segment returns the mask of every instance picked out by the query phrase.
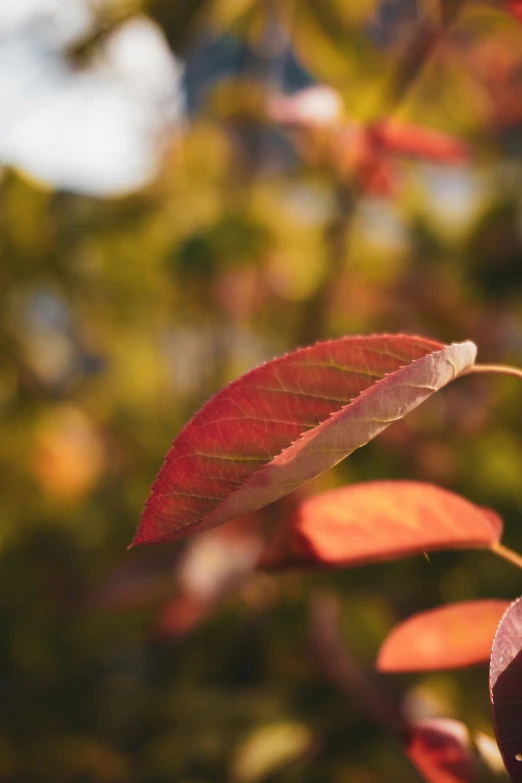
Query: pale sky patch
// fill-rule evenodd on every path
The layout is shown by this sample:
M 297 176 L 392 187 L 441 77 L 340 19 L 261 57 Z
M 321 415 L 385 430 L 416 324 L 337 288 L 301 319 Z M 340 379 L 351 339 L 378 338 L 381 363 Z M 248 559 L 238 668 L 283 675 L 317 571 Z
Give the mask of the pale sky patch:
M 170 50 L 160 28 L 145 16 L 138 16 L 121 25 L 108 39 L 92 64 L 86 69 L 74 70 L 64 57 L 61 47 L 89 31 L 93 21 L 88 1 L 81 0 L 3 0 L 0 4 L 0 163 L 20 168 L 51 186 L 92 195 L 115 195 L 137 189 L 147 184 L 156 174 L 161 161 L 162 140 L 179 125 L 183 114 L 182 67 Z

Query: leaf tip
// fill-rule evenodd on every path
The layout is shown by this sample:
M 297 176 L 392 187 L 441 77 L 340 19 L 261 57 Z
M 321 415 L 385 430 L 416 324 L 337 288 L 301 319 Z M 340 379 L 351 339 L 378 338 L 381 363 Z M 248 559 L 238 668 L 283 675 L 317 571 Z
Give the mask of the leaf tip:
M 137 546 L 156 543 L 162 540 L 161 537 L 157 537 L 151 535 L 150 524 L 147 524 L 148 520 L 148 504 L 147 502 L 145 509 L 140 518 L 139 523 L 133 538 L 127 549 L 131 549 Z
M 140 539 L 140 534 L 139 536 L 140 528 L 139 526 L 131 542 L 127 547 L 127 551 L 130 550 L 143 543 Z

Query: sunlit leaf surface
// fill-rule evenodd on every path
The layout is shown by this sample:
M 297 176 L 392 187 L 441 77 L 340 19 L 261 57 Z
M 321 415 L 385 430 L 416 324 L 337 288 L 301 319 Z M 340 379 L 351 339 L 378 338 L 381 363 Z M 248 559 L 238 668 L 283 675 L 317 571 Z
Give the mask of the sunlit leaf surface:
M 461 667 L 489 661 L 494 634 L 499 622 L 510 602 L 500 600 L 479 600 L 460 602 L 434 609 L 414 615 L 393 628 L 380 649 L 376 663 L 378 670 L 391 672 L 408 671 L 418 671 Z
M 197 413 L 176 438 L 154 485 L 133 544 L 155 543 L 174 539 L 221 523 L 264 506 L 287 494 L 334 465 L 406 414 L 472 364 L 476 353 L 475 345 L 469 342 L 445 346 L 431 340 L 403 335 L 385 335 L 365 337 L 347 337 L 301 349 L 269 362 L 243 376 L 218 393 Z
M 471 547 L 488 548 L 498 541 L 502 527 L 500 518 L 492 512 L 476 506 L 460 496 L 431 484 L 411 481 L 376 481 L 339 488 L 311 497 L 300 504 L 292 518 L 276 532 L 272 541 L 268 544 L 261 563 L 266 567 L 282 567 L 294 565 L 320 565 L 326 567 L 338 567 L 387 560 L 437 549 Z

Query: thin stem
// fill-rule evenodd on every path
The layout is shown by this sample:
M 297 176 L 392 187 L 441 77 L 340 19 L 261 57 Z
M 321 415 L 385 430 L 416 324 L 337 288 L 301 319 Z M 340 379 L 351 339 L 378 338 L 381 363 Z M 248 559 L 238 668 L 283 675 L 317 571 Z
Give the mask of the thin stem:
M 475 364 L 468 368 L 463 374 L 488 373 L 492 373 L 510 375 L 515 377 L 522 378 L 522 369 L 510 366 L 481 364 Z
M 440 0 L 417 0 L 417 11 L 419 19 L 434 30 L 440 30 L 443 23 L 443 15 Z
M 337 182 L 335 189 L 335 212 L 325 229 L 324 237 L 325 249 L 325 267 L 324 274 L 315 291 L 304 304 L 297 325 L 295 342 L 299 345 L 306 345 L 316 340 L 325 338 L 329 335 L 328 317 L 331 302 L 334 297 L 345 266 L 345 261 L 348 247 L 350 228 L 356 205 L 356 195 L 351 187 L 345 183 Z
M 522 556 L 500 543 L 498 542 L 492 545 L 491 550 L 492 551 L 499 556 L 508 561 L 517 567 L 522 570 Z
M 422 18 L 417 33 L 406 48 L 396 70 L 393 74 L 391 81 L 384 88 L 384 93 L 381 97 L 381 101 L 389 107 L 388 114 L 393 112 L 408 99 L 427 63 L 435 51 L 440 45 L 451 28 L 466 0 L 451 0 L 443 5 L 439 4 L 440 18 L 440 24 L 432 25 L 433 19 Z M 423 6 L 429 5 L 434 8 L 437 0 L 424 0 Z
M 463 374 L 487 373 L 491 373 L 508 375 L 522 379 L 522 369 L 506 365 L 475 364 L 466 370 Z M 490 548 L 493 552 L 522 570 L 522 556 L 500 543 L 496 543 Z

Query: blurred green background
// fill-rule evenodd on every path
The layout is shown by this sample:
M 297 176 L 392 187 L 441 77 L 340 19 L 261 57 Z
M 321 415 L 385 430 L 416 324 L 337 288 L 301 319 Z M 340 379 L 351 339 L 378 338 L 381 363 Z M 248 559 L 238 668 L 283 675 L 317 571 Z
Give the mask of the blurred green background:
M 395 739 L 364 716 L 356 700 L 340 690 L 318 658 L 309 606 L 328 589 L 341 599 L 340 632 L 349 653 L 369 668 L 387 631 L 404 616 L 441 603 L 484 596 L 514 598 L 522 589 L 518 571 L 487 553 L 442 553 L 332 574 L 250 574 L 261 532 L 236 526 L 189 542 L 127 551 L 150 485 L 175 434 L 213 391 L 260 362 L 314 340 L 350 334 L 405 331 L 449 342 L 473 339 L 481 361 L 522 364 L 522 26 L 501 2 L 385 0 L 26 0 L 0 9 L 0 411 L 4 421 L 0 443 L 0 781 L 92 783 L 257 783 L 370 783 L 420 780 Z M 503 514 L 506 544 L 522 551 L 522 421 L 519 413 L 522 390 L 514 379 L 462 378 L 313 485 L 311 492 L 346 482 L 401 477 L 437 482 Z M 385 678 L 413 715 L 450 715 L 491 736 L 486 667 L 468 671 Z M 402 127 L 405 144 L 376 142 L 366 128 L 392 117 Z M 454 138 L 425 137 L 426 128 Z

